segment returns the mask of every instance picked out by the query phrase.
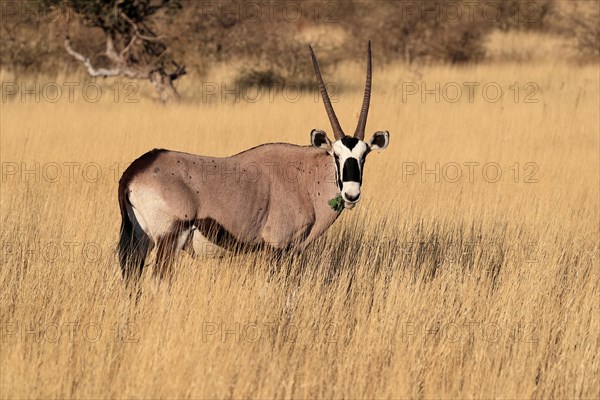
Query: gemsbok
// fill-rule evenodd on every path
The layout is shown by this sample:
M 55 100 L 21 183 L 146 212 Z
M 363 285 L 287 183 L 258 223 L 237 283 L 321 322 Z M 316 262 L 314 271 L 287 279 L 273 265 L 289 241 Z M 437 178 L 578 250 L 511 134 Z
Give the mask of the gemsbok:
M 369 41 L 367 56 L 367 73 L 363 102 L 354 136 L 346 136 L 335 114 L 312 47 L 309 48 L 320 92 L 335 138 L 333 143 L 323 130 L 312 129 L 310 147 L 283 143 L 263 144 L 229 157 L 217 158 L 161 149 L 149 151 L 133 162 L 124 172 L 119 183 L 118 196 L 122 220 L 119 247 L 119 257 L 124 279 L 139 278 L 145 264 L 146 256 L 156 247 L 155 275 L 166 276 L 178 251 L 184 250 L 195 256 L 204 253 L 207 244 L 226 250 L 242 246 L 246 248 L 303 249 L 332 225 L 344 208 L 352 209 L 360 199 L 363 171 L 366 157 L 372 150 L 384 150 L 389 144 L 389 131 L 376 131 L 370 140 L 363 141 L 370 101 L 372 76 L 371 45 Z

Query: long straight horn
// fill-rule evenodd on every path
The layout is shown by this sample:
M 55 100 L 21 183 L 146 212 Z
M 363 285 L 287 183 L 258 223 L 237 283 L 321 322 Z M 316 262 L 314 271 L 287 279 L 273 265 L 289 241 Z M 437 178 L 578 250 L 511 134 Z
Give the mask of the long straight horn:
M 354 137 L 363 140 L 364 138 L 365 132 L 368 113 L 369 109 L 371 92 L 372 72 L 371 49 L 371 43 L 369 39 L 368 45 L 367 68 L 367 74 L 364 95 L 361 111 Z
M 332 127 L 335 139 L 337 140 L 342 139 L 345 135 L 336 116 L 321 75 L 320 70 L 317 59 L 311 46 L 309 45 L 310 52 L 312 58 L 313 66 L 318 82 L 320 91 L 326 111 Z

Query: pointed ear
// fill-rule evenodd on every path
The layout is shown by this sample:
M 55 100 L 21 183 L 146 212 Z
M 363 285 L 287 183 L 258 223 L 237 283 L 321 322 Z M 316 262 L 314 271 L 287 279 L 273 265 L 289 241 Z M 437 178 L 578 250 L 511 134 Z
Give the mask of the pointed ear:
M 389 142 L 389 132 L 387 131 L 378 131 L 373 134 L 373 135 L 368 144 L 371 150 L 383 150 L 388 146 Z
M 330 153 L 332 148 L 331 142 L 324 131 L 315 129 L 311 130 L 311 144 L 313 147 L 325 149 Z

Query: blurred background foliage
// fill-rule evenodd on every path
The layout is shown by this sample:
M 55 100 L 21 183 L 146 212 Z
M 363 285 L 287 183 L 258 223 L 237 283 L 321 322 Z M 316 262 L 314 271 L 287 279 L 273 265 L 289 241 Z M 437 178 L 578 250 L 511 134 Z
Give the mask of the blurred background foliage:
M 175 60 L 195 76 L 205 76 L 210 67 L 222 63 L 238 65 L 235 81 L 241 84 L 249 82 L 267 86 L 290 81 L 309 84 L 313 81 L 306 44 L 310 43 L 316 48 L 323 68 L 345 61 L 357 61 L 358 53 L 363 54 L 366 41 L 370 38 L 374 43 L 374 56 L 378 65 L 396 63 L 416 64 L 447 63 L 453 64 L 483 62 L 487 60 L 524 62 L 528 56 L 518 55 L 508 49 L 515 41 L 499 41 L 500 50 L 490 51 L 490 39 L 502 32 L 528 32 L 543 35 L 549 41 L 560 38 L 563 47 L 551 48 L 565 53 L 565 58 L 578 63 L 597 62 L 600 50 L 599 1 L 512 0 L 468 1 L 443 0 L 429 1 L 327 1 L 305 0 L 271 2 L 232 0 L 210 1 L 162 0 L 35 0 L 23 2 L 2 2 L 2 22 L 0 48 L 1 68 L 17 74 L 66 74 L 83 72 L 81 65 L 67 54 L 63 46 L 64 36 L 69 35 L 79 51 L 102 67 L 106 45 L 105 35 L 110 34 L 124 47 L 131 36 L 132 25 L 122 18 L 123 13 L 149 34 L 159 37 L 159 42 L 141 41 L 135 56 L 139 61 L 148 56 Z

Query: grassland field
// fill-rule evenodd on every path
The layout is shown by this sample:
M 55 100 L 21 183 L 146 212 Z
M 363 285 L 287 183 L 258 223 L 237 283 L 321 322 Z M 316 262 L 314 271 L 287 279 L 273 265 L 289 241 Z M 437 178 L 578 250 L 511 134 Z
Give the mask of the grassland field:
M 492 63 L 461 67 L 445 66 L 376 68 L 367 136 L 376 130 L 389 129 L 392 143 L 384 152 L 368 155 L 361 203 L 353 210 L 345 210 L 335 224 L 302 254 L 275 259 L 267 252 L 228 255 L 222 258 L 194 260 L 183 254 L 178 260 L 170 289 L 145 274 L 137 304 L 123 285 L 115 252 L 120 220 L 117 199 L 117 180 L 128 163 L 154 147 L 223 157 L 269 141 L 308 145 L 311 128 L 330 129 L 323 107 L 309 92 L 276 93 L 253 101 L 203 97 L 209 84 L 228 82 L 226 69 L 215 71 L 203 81 L 192 74 L 180 82 L 181 103 L 164 106 L 152 99 L 151 87 L 137 82 L 127 103 L 126 82 L 98 81 L 103 93 L 96 103 L 80 90 L 86 81 L 78 77 L 18 77 L 28 85 L 56 83 L 64 90 L 55 103 L 50 87 L 39 99 L 19 93 L 1 100 L 1 219 L 0 318 L 1 326 L 0 393 L 2 398 L 600 398 L 599 149 L 599 66 L 577 66 L 559 61 L 548 63 Z M 337 84 L 334 105 L 343 127 L 351 132 L 358 117 L 364 79 L 362 66 L 344 65 L 324 78 Z M 79 82 L 71 102 L 64 82 Z M 14 77 L 3 73 L 3 95 Z

